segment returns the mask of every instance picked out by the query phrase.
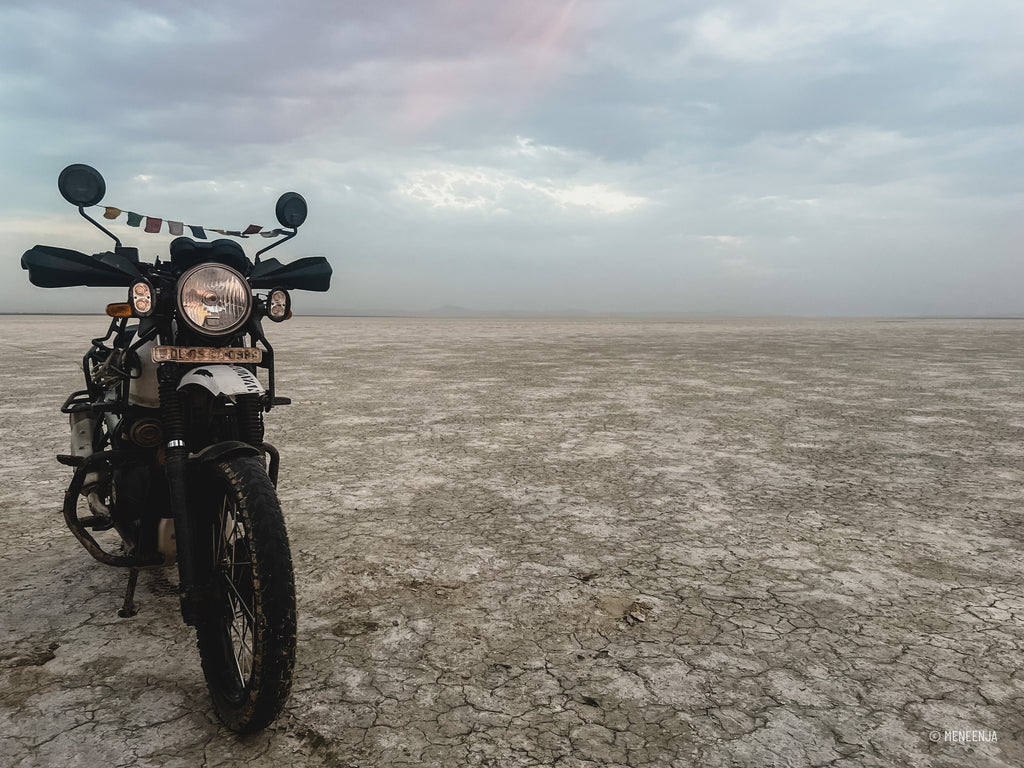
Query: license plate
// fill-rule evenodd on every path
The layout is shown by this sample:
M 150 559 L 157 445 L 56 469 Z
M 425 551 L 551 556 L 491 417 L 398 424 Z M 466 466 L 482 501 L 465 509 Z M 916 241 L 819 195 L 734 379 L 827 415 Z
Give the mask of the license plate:
M 220 348 L 169 346 L 155 346 L 152 351 L 153 362 L 209 363 L 258 363 L 262 361 L 262 350 L 258 348 L 238 348 L 228 347 Z

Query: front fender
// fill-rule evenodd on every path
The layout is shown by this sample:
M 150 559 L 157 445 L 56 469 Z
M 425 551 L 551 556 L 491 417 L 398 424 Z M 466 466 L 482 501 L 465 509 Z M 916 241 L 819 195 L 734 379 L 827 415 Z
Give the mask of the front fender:
M 189 461 L 194 463 L 203 464 L 216 462 L 233 456 L 242 455 L 259 457 L 263 454 L 259 449 L 247 443 L 240 441 L 223 441 L 209 446 L 190 456 Z
M 251 456 L 261 458 L 265 455 L 269 457 L 269 464 L 267 471 L 273 485 L 277 486 L 280 458 L 278 450 L 270 443 L 264 442 L 259 447 L 240 441 L 223 441 L 209 446 L 189 456 L 189 462 L 193 466 L 213 463 L 236 456 Z
M 182 377 L 178 386 L 179 390 L 190 385 L 198 385 L 208 390 L 215 396 L 222 396 L 231 397 L 250 394 L 261 395 L 265 393 L 263 385 L 251 371 L 239 365 L 216 364 L 200 366 L 192 369 Z

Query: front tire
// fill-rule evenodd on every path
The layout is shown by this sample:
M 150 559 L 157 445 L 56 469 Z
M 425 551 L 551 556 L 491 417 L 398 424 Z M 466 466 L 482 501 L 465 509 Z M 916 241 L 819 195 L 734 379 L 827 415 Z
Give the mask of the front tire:
M 252 456 L 232 457 L 204 468 L 204 481 L 200 484 L 208 526 L 204 526 L 212 557 L 210 586 L 196 631 L 203 670 L 216 712 L 227 727 L 240 733 L 262 730 L 280 714 L 291 688 L 296 644 L 296 620 L 294 578 L 285 525 L 275 490 L 260 462 Z

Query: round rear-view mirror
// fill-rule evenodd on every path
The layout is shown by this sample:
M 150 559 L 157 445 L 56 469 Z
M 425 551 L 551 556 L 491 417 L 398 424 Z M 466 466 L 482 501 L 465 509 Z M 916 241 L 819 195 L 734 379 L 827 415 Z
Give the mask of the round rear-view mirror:
M 297 228 L 305 221 L 308 211 L 306 202 L 300 194 L 293 192 L 287 192 L 280 197 L 276 206 L 276 215 L 279 222 L 283 227 Z
M 58 188 L 63 197 L 72 204 L 79 207 L 87 207 L 97 204 L 105 195 L 105 182 L 102 176 L 96 169 L 84 164 L 73 164 L 66 167 L 60 174 L 58 181 Z

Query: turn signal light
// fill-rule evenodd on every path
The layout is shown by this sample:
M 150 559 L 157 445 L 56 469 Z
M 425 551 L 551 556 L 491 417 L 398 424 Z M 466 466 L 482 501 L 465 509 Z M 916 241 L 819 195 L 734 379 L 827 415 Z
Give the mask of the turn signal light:
M 131 305 L 127 303 L 112 303 L 107 305 L 106 310 L 107 316 L 124 318 L 133 316 Z

